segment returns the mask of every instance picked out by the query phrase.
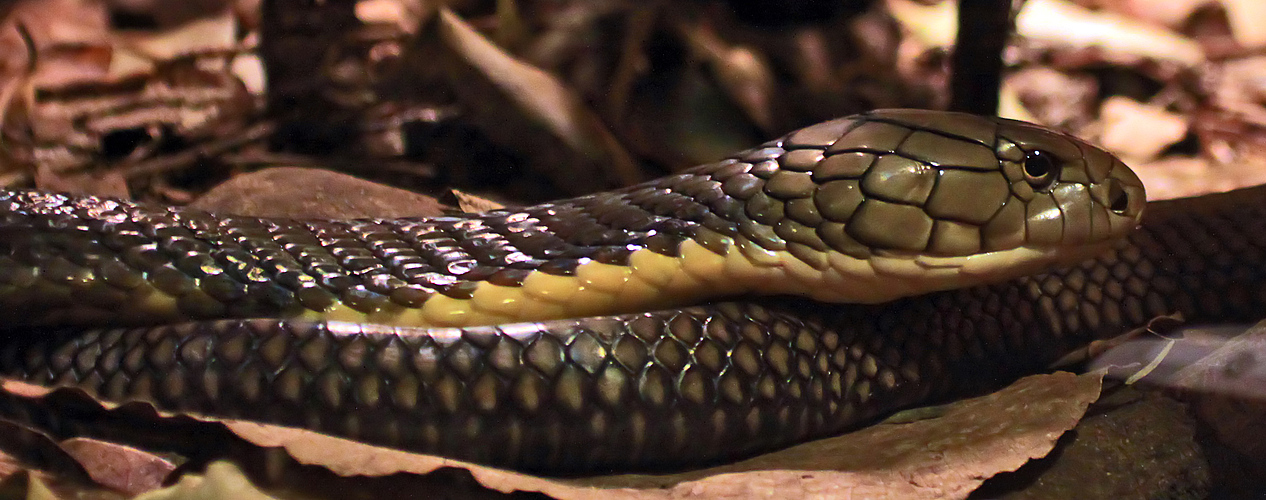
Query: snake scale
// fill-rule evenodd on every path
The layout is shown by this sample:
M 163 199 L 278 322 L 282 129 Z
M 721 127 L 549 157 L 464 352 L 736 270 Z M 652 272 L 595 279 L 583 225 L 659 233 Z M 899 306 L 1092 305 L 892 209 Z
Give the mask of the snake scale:
M 420 219 L 328 221 L 268 220 L 29 191 L 0 191 L 0 373 L 9 378 L 82 389 L 107 401 L 148 401 L 160 409 L 292 425 L 373 443 L 524 470 L 563 473 L 674 469 L 730 460 L 856 427 L 898 409 L 980 392 L 1042 368 L 1092 339 L 1116 336 L 1167 313 L 1198 321 L 1250 318 L 1266 303 L 1260 265 L 1266 245 L 1266 209 L 1254 191 L 1148 205 L 1149 219 L 1138 228 L 1145 200 L 1139 179 L 1111 155 L 1069 136 L 1019 122 L 932 111 L 881 110 L 811 126 L 716 163 L 629 188 L 513 210 Z

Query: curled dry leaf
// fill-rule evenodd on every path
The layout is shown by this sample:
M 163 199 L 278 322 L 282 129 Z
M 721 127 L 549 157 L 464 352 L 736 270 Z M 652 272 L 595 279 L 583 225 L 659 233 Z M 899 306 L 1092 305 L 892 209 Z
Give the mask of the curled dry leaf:
M 1233 36 L 1238 43 L 1247 48 L 1259 48 L 1266 47 L 1266 25 L 1263 21 L 1266 17 L 1266 3 L 1259 0 L 1221 0 L 1226 12 Z
M 1224 62 L 1211 70 L 1207 78 L 1212 82 L 1211 88 L 1212 100 L 1218 107 L 1245 118 L 1249 122 L 1266 125 L 1266 56 L 1256 56 Z
M 166 60 L 185 55 L 202 52 L 230 50 L 236 43 L 237 22 L 231 11 L 225 10 L 213 16 L 204 17 L 161 31 L 138 31 L 121 33 L 122 41 L 127 48 L 140 54 L 145 58 L 155 60 Z
M 492 139 L 518 151 L 530 151 L 533 165 L 547 175 L 564 190 L 576 194 L 636 183 L 643 178 L 634 160 L 576 93 L 545 71 L 517 60 L 493 44 L 450 11 L 443 9 L 417 38 L 423 42 L 438 40 L 446 55 L 452 86 L 472 113 L 473 117 Z M 415 50 L 415 57 L 435 57 L 422 50 Z
M 41 164 L 36 166 L 34 181 L 37 188 L 48 191 L 125 198 L 130 198 L 126 181 L 121 172 L 114 170 L 104 172 L 100 174 L 87 173 L 75 174 L 59 174 L 46 164 Z
M 1081 49 L 1093 47 L 1101 49 L 1108 58 L 1129 61 L 1141 58 L 1172 62 L 1185 67 L 1191 67 L 1206 61 L 1205 53 L 1197 42 L 1165 28 L 1109 12 L 1091 11 L 1066 0 L 1029 0 L 1019 12 L 1016 21 L 1016 33 L 1026 38 L 1058 47 Z
M 62 442 L 60 447 L 79 462 L 96 483 L 118 491 L 134 495 L 159 488 L 166 477 L 175 469 L 175 465 L 165 459 L 135 448 L 93 439 L 73 438 Z
M 40 431 L 10 420 L 0 420 L 0 453 L 6 460 L 11 460 L 24 469 L 32 469 L 41 471 L 66 482 L 84 485 L 92 484 L 93 479 L 83 465 L 48 436 Z M 16 470 L 9 470 L 2 478 Z
M 457 200 L 458 208 L 465 213 L 478 213 L 505 208 L 505 205 L 499 202 L 455 189 L 449 190 Z
M 1212 352 L 1197 361 L 1181 364 L 1182 369 L 1157 383 L 1164 386 L 1180 388 L 1187 395 L 1192 397 L 1198 416 L 1219 435 L 1221 442 L 1247 456 L 1258 464 L 1266 463 L 1266 441 L 1259 439 L 1243 439 L 1247 436 L 1262 436 L 1266 431 L 1266 361 L 1266 323 L 1259 324 L 1235 335 L 1202 335 L 1204 345 L 1213 347 Z
M 1098 87 L 1094 79 L 1084 75 L 1074 76 L 1046 67 L 1031 67 L 1017 70 L 1006 76 L 1003 88 L 1005 93 L 1008 89 L 1014 90 L 1026 109 L 1039 119 L 1032 121 L 1069 129 L 1076 129 L 1088 122 L 1097 104 Z
M 1137 165 L 1136 172 L 1145 185 L 1148 199 L 1155 200 L 1172 199 L 1194 194 L 1222 191 L 1226 180 L 1212 174 L 1217 171 L 1205 157 L 1168 157 L 1141 165 Z
M 431 197 L 361 179 L 345 174 L 319 169 L 292 167 L 278 167 L 236 176 L 212 189 L 189 206 L 207 211 L 264 217 L 299 218 L 389 218 L 435 216 L 443 214 L 443 205 Z
M 113 54 L 109 39 L 107 14 L 102 3 L 77 0 L 23 0 L 12 6 L 12 10 L 4 20 L 0 46 L 6 56 L 0 59 L 6 78 L 21 69 L 19 65 L 32 64 L 35 71 L 29 78 L 34 86 L 59 85 L 100 79 L 106 75 Z M 32 62 L 21 56 L 29 50 L 35 51 L 36 60 Z M 24 40 L 15 27 L 21 25 L 30 40 Z
M 1135 164 L 1135 170 L 1146 187 L 1149 200 L 1161 200 L 1224 191 L 1266 183 L 1266 149 L 1255 147 L 1250 143 L 1240 145 L 1226 144 L 1233 162 L 1215 161 L 1207 157 L 1170 156 L 1144 164 Z
M 1133 18 L 1176 29 L 1180 29 L 1196 10 L 1216 2 L 1217 0 L 1094 0 L 1078 2 L 1091 7 L 1098 7 Z
M 763 55 L 747 47 L 727 45 L 709 26 L 680 24 L 679 30 L 697 55 L 707 62 L 722 89 L 744 112 L 754 124 L 766 133 L 774 133 L 773 105 L 775 96 L 778 91 L 772 70 Z
M 886 0 L 887 9 L 898 22 L 907 30 L 926 48 L 939 48 L 952 46 L 957 32 L 956 20 L 957 16 L 957 10 L 956 3 L 951 1 L 934 2 L 929 4 L 918 2 L 914 0 Z
M 1155 158 L 1166 148 L 1178 142 L 1186 136 L 1189 130 L 1188 118 L 1168 111 L 1158 106 L 1144 104 L 1125 97 L 1113 96 L 1103 102 L 1099 112 L 1102 122 L 1102 129 L 1099 139 L 1100 144 L 1125 159 L 1128 163 Z

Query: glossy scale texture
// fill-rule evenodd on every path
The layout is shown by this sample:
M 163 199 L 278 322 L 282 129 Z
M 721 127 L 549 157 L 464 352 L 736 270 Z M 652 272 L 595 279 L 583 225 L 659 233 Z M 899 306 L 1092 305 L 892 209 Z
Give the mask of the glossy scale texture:
M 1181 227 L 1179 219 L 1161 219 L 1114 253 L 1043 276 L 984 287 L 952 275 L 939 284 L 960 288 L 872 306 L 824 303 L 793 297 L 701 304 L 697 301 L 740 292 L 787 293 L 754 268 L 835 267 L 841 258 L 862 262 L 1000 254 L 992 281 L 1047 262 L 1012 262 L 1005 252 L 1031 243 L 1067 260 L 1129 231 L 1142 211 L 1139 180 L 1109 155 L 1064 135 L 1013 122 L 930 112 L 884 111 L 815 125 L 727 160 L 640 186 L 508 212 L 417 220 L 315 221 L 264 220 L 27 192 L 0 195 L 0 312 L 5 322 L 0 367 L 9 377 L 55 386 L 76 386 L 110 401 L 146 400 L 163 409 L 295 425 L 364 441 L 509 467 L 552 473 L 673 469 L 728 460 L 839 432 L 897 409 L 968 394 L 1038 369 L 1090 338 L 1112 335 L 1181 304 L 1177 293 L 1157 298 L 1139 280 L 1156 280 L 1185 242 L 1151 243 Z M 400 313 L 440 303 L 453 310 L 504 289 L 543 294 L 545 305 L 606 298 L 608 305 L 579 306 L 585 317 L 515 321 L 461 322 L 449 328 L 406 325 Z M 659 311 L 630 313 L 640 305 L 621 301 L 639 279 Z M 914 276 L 900 295 L 935 291 Z M 877 268 L 858 278 L 895 286 Z M 936 236 L 949 226 L 967 228 L 969 237 Z M 708 293 L 681 293 L 682 282 Z M 830 288 L 800 276 L 806 288 Z M 522 297 L 500 295 L 502 306 Z
M 145 325 L 192 319 L 275 317 L 341 320 L 411 326 L 464 326 L 603 315 L 695 304 L 724 296 L 790 294 L 832 302 L 872 302 L 1008 278 L 1083 256 L 1135 227 L 1145 202 L 1141 182 L 1120 162 L 1101 150 L 1066 135 L 1019 122 L 932 111 L 884 110 L 814 125 L 725 160 L 629 188 L 513 210 L 448 217 L 378 220 L 290 220 L 229 216 L 113 200 L 16 191 L 0 191 L 0 319 L 11 325 Z

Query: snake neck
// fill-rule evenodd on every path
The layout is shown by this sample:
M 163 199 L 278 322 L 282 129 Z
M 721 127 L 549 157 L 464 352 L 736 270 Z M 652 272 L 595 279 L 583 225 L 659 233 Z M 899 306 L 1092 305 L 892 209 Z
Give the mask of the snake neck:
M 1148 327 L 1157 316 L 1176 316 L 1190 324 L 1258 321 L 1266 310 L 1266 202 L 1266 187 L 1255 187 L 1218 195 L 1151 203 L 1142 226 L 1125 241 L 1097 257 L 1046 272 L 1001 283 L 935 293 L 873 306 L 842 307 L 825 310 L 819 322 L 876 356 L 879 366 L 901 374 L 889 389 L 893 407 L 984 392 L 1024 374 L 1042 370 L 1093 340 L 1108 339 Z M 815 309 L 793 301 L 792 310 Z
M 146 325 L 184 320 L 235 317 L 277 317 L 364 322 L 403 326 L 472 326 L 646 311 L 700 303 L 727 296 L 790 294 L 828 302 L 878 303 L 932 289 L 947 289 L 1040 269 L 1057 251 L 1023 248 L 959 257 L 872 251 L 856 255 L 798 244 L 784 229 L 754 223 L 711 173 L 733 162 L 721 162 L 628 189 L 508 211 L 422 219 L 307 221 L 221 216 L 194 210 L 147 206 L 120 201 L 25 192 L 0 192 L 0 304 L 15 317 L 0 317 L 13 324 L 52 325 Z

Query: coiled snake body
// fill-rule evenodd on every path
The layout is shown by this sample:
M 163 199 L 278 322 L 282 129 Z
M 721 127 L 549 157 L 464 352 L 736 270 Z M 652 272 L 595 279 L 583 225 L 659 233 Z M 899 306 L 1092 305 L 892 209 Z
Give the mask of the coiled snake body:
M 1173 253 L 1191 244 L 1168 239 L 1183 218 L 1177 211 L 1124 242 L 1139 220 L 1144 202 L 1141 182 L 1113 156 L 1070 137 L 1019 122 L 929 111 L 885 110 L 815 125 L 717 163 L 630 188 L 516 210 L 429 219 L 330 221 L 267 220 L 32 192 L 0 191 L 0 368 L 7 376 L 49 385 L 74 385 L 109 401 L 149 400 L 161 409 L 258 420 L 313 429 L 364 441 L 522 469 L 557 472 L 672 468 L 716 462 L 838 432 L 900 408 L 977 391 L 1044 366 L 1090 338 L 1112 335 L 1175 309 L 1240 308 L 1261 296 L 1213 307 L 1177 293 L 1193 288 L 1170 267 Z M 1066 265 L 1053 273 L 1005 282 L 1058 264 Z

